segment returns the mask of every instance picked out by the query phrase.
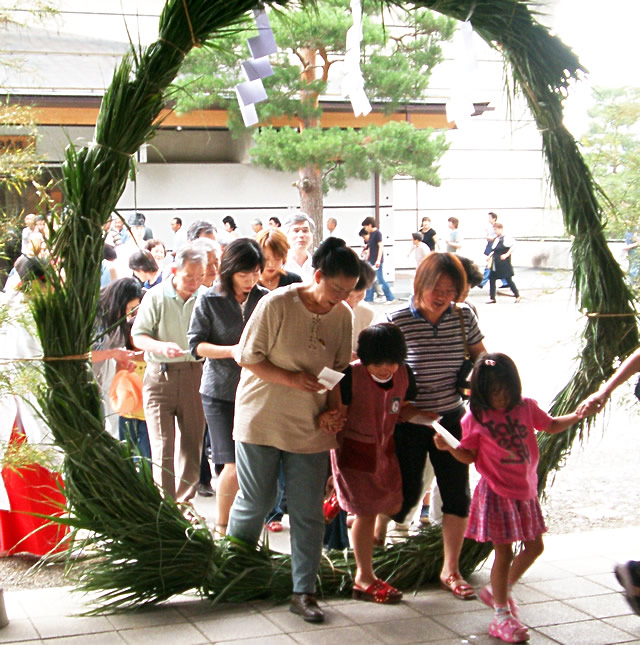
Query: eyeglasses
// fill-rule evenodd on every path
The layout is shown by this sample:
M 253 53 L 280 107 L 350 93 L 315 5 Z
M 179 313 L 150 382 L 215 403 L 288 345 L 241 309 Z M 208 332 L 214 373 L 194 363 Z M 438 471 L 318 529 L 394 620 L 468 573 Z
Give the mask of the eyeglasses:
M 444 297 L 452 299 L 456 298 L 458 294 L 455 289 L 439 289 L 435 288 L 431 290 L 433 295 L 440 297 Z

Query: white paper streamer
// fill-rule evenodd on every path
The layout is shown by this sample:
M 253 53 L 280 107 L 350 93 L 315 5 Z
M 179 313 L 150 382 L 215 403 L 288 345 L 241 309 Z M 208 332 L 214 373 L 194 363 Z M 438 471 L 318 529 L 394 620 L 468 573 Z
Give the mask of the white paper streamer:
M 472 98 L 472 90 L 477 69 L 477 61 L 473 45 L 473 30 L 471 22 L 467 21 L 460 26 L 456 39 L 457 50 L 456 59 L 456 69 L 451 97 L 446 104 L 446 114 L 448 122 L 455 122 L 458 129 L 469 125 L 471 117 L 475 110 Z
M 252 59 L 242 63 L 243 72 L 248 81 L 237 85 L 235 89 L 241 113 L 245 126 L 249 127 L 258 123 L 257 113 L 254 104 L 267 99 L 267 95 L 261 79 L 273 74 L 273 70 L 268 60 L 268 55 L 276 53 L 277 49 L 275 41 L 266 12 L 262 10 L 254 10 L 254 16 L 259 35 L 247 40 Z
M 362 9 L 360 0 L 351 0 L 350 4 L 353 20 L 353 24 L 346 33 L 346 52 L 344 62 L 345 73 L 342 84 L 342 92 L 345 97 L 349 97 L 356 117 L 361 115 L 365 116 L 371 112 L 371 106 L 364 90 L 364 79 L 362 75 L 360 63 L 360 50 L 362 38 Z

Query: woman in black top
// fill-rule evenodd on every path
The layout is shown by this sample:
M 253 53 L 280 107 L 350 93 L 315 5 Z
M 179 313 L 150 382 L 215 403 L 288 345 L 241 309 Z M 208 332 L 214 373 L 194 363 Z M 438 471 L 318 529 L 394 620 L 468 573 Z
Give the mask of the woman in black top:
M 234 353 L 245 325 L 258 302 L 268 292 L 257 284 L 260 274 L 264 267 L 264 257 L 260 247 L 253 239 L 241 238 L 230 243 L 225 250 L 221 263 L 219 281 L 198 299 L 191 319 L 188 337 L 190 351 L 197 358 L 206 358 L 200 389 L 207 425 L 211 434 L 212 462 L 224 465 L 218 479 L 216 500 L 217 510 L 216 530 L 220 535 L 225 535 L 230 509 L 238 488 L 235 461 L 235 445 L 232 437 L 236 391 L 242 369 L 236 362 Z
M 302 282 L 302 278 L 298 274 L 284 270 L 284 264 L 286 263 L 288 252 L 290 247 L 286 235 L 277 228 L 262 230 L 258 235 L 256 240 L 262 249 L 265 259 L 265 265 L 259 280 L 260 285 L 271 291 L 279 287 L 285 286 L 295 283 Z
M 514 271 L 512 265 L 511 258 L 513 243 L 505 239 L 503 231 L 503 225 L 496 222 L 494 228 L 496 235 L 492 245 L 491 259 L 490 288 L 490 299 L 487 304 L 496 304 L 496 280 L 500 279 L 504 280 L 514 294 L 516 303 L 520 302 L 519 292 L 513 280 Z
M 430 218 L 423 216 L 421 226 L 419 230 L 423 236 L 423 243 L 429 247 L 430 251 L 434 251 L 437 244 L 436 231 L 432 228 Z

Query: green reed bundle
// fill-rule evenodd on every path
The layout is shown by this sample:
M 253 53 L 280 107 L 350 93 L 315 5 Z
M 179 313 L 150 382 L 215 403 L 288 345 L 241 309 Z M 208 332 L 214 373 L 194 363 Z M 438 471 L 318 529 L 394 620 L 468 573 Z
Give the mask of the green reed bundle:
M 100 110 L 94 143 L 80 150 L 68 148 L 63 169 L 66 206 L 52 239 L 54 255 L 60 258 L 59 271 L 51 273 L 52 290 L 35 296 L 33 310 L 46 358 L 44 366 L 46 384 L 38 398 L 57 442 L 66 452 L 64 472 L 71 516 L 65 522 L 88 537 L 75 539 L 76 548 L 93 547 L 94 560 L 82 572 L 78 587 L 103 593 L 96 611 L 129 608 L 159 601 L 192 588 L 215 600 L 247 600 L 264 596 L 283 600 L 290 592 L 290 557 L 263 549 L 253 551 L 229 542 L 215 542 L 205 526 L 191 527 L 174 503 L 161 498 L 145 465 L 138 474 L 127 448 L 114 441 L 104 431 L 98 391 L 86 355 L 90 348 L 97 300 L 99 267 L 102 254 L 102 230 L 123 191 L 133 155 L 140 145 L 152 137 L 165 101 L 165 93 L 187 52 L 241 19 L 246 11 L 259 5 L 253 0 L 169 0 L 161 16 L 159 39 L 148 48 L 125 57 L 115 73 Z M 572 234 L 576 292 L 580 306 L 588 311 L 633 313 L 632 296 L 605 244 L 595 185 L 575 143 L 562 124 L 562 100 L 572 79 L 577 79 L 582 70 L 576 55 L 533 19 L 532 3 L 521 0 L 413 0 L 413 5 L 429 8 L 460 20 L 469 20 L 480 37 L 502 52 L 510 68 L 515 88 L 524 94 L 542 134 L 552 185 L 561 205 L 568 231 Z M 588 319 L 584 333 L 585 342 L 579 371 L 556 399 L 552 413 L 561 413 L 572 408 L 610 373 L 613 360 L 628 353 L 638 343 L 634 318 Z M 402 543 L 375 552 L 376 571 L 397 586 L 406 588 L 437 579 L 441 564 L 442 546 L 440 530 L 433 527 Z M 321 561 L 320 590 L 327 595 L 348 590 L 354 565 L 351 552 L 332 552 Z M 550 472 L 558 468 L 578 428 L 570 434 L 544 436 L 540 469 L 541 490 Z M 487 546 L 466 542 L 460 568 L 468 573 L 490 553 Z

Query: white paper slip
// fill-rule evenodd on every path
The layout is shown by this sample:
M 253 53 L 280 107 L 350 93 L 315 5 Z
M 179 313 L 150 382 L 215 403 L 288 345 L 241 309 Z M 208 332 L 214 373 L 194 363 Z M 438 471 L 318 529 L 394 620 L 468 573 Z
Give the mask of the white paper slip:
M 328 390 L 330 390 L 345 376 L 342 373 L 331 369 L 325 366 L 317 376 L 319 383 Z
M 441 418 L 441 415 L 433 419 L 423 414 L 418 414 L 420 415 L 413 416 L 410 420 L 411 423 L 422 425 L 432 426 L 434 422 L 438 422 Z
M 432 421 L 432 426 L 437 433 L 446 441 L 448 445 L 455 449 L 459 448 L 460 441 L 456 438 L 445 428 L 441 424 L 436 421 Z

